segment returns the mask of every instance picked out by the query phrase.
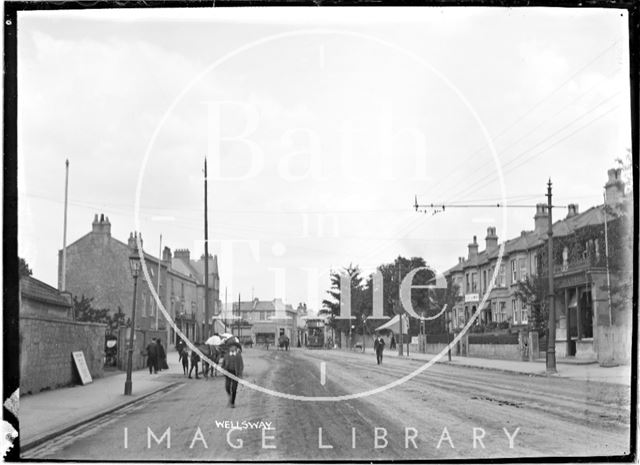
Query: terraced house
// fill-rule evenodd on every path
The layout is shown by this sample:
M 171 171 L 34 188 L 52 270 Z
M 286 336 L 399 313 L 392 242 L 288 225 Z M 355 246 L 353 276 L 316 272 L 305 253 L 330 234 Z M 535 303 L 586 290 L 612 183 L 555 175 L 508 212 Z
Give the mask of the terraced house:
M 571 357 L 597 359 L 602 362 L 629 363 L 631 349 L 631 265 L 632 247 L 630 221 L 632 195 L 626 195 L 619 168 L 607 171 L 609 178 L 605 186 L 606 202 L 580 213 L 577 203 L 568 205 L 566 216 L 553 223 L 554 248 L 553 260 L 556 318 L 556 353 L 558 357 Z M 505 241 L 503 258 L 498 262 L 500 248 L 495 226 L 487 228 L 484 250 L 480 252 L 476 236 L 468 246 L 468 256 L 458 258 L 458 263 L 444 274 L 458 286 L 459 298 L 452 311 L 453 328 L 459 331 L 473 315 L 481 311 L 476 324 L 513 330 L 529 328 L 532 309 L 517 294 L 518 283 L 537 276 L 547 276 L 547 245 L 548 213 L 546 204 L 537 204 L 533 230 L 523 232 L 517 237 Z M 492 291 L 486 295 L 498 267 Z

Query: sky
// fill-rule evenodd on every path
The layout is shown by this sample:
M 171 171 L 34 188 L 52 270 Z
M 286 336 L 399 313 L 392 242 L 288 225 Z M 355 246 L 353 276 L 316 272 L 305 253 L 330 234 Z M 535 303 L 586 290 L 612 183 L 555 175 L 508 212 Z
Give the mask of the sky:
M 255 297 L 266 300 L 281 298 L 295 306 L 300 301 L 317 311 L 329 285 L 329 272 L 354 263 L 367 273 L 399 256 L 420 256 L 438 273 L 446 270 L 467 254 L 467 245 L 476 235 L 482 251 L 487 227 L 496 225 L 501 242 L 533 228 L 534 208 L 450 208 L 442 212 L 417 213 L 413 207 L 415 195 L 420 203 L 533 205 L 546 201 L 546 183 L 552 179 L 555 206 L 578 202 L 581 212 L 601 202 L 608 169 L 631 147 L 627 14 L 616 9 L 492 8 L 279 8 L 133 9 L 21 12 L 18 17 L 18 254 L 29 262 L 36 278 L 57 286 L 57 257 L 63 243 L 65 160 L 69 159 L 68 245 L 90 231 L 95 213 L 109 216 L 113 236 L 125 242 L 132 230 L 142 231 L 145 251 L 157 255 L 160 247 L 189 248 L 193 258 L 203 254 L 203 163 L 208 162 L 209 252 L 218 255 L 222 302 Z M 557 208 L 555 218 L 566 216 L 566 209 Z

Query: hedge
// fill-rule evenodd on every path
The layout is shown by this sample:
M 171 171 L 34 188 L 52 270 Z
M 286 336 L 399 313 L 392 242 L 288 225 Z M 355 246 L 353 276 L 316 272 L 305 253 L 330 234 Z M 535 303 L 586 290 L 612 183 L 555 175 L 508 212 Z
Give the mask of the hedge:
M 518 344 L 519 342 L 518 334 L 484 334 L 480 333 L 478 334 L 469 334 L 469 344 Z
M 426 336 L 427 344 L 431 344 L 442 343 L 447 344 L 452 340 L 453 340 L 454 335 L 449 335 L 446 333 L 441 333 L 437 334 L 427 334 Z

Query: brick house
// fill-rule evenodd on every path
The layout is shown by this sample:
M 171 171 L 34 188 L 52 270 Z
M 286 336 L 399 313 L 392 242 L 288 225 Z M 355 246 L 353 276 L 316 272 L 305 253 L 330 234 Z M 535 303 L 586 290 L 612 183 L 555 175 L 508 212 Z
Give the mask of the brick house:
M 616 208 L 628 215 L 631 199 L 625 194 L 619 168 L 608 171 L 609 180 L 605 186 L 606 202 L 580 213 L 577 204 L 569 204 L 567 216 L 553 223 L 554 249 L 554 277 L 556 320 L 556 353 L 558 357 L 571 357 L 628 363 L 630 355 L 630 309 L 621 307 L 612 318 L 607 285 L 608 261 L 605 250 L 619 245 L 605 242 L 605 219 L 612 224 L 618 219 L 611 211 Z M 534 219 L 534 230 L 521 232 L 520 236 L 504 242 L 504 252 L 493 288 L 488 296 L 484 299 L 496 269 L 499 250 L 495 227 L 487 228 L 485 251 L 479 252 L 476 235 L 468 246 L 467 258 L 459 257 L 456 265 L 445 272 L 445 276 L 459 285 L 459 298 L 452 310 L 453 328 L 459 331 L 477 311 L 482 312 L 476 324 L 493 322 L 505 324 L 513 330 L 527 329 L 531 310 L 516 295 L 517 283 L 546 270 L 541 261 L 542 256 L 546 257 L 547 243 L 548 213 L 546 204 L 537 204 Z
M 127 244 L 111 236 L 111 222 L 103 214 L 94 218 L 91 231 L 67 246 L 66 289 L 72 294 L 79 297 L 83 295 L 94 299 L 92 305 L 96 308 L 108 308 L 112 313 L 121 309 L 126 315 L 131 315 L 133 296 L 133 278 L 130 270 L 129 257 L 136 248 L 137 233 L 130 233 Z M 204 313 L 204 275 L 191 260 L 184 258 L 184 252 L 175 260 L 166 246 L 161 260 L 144 251 L 144 261 L 147 267 L 151 283 L 141 274 L 138 280 L 138 289 L 136 299 L 136 328 L 144 330 L 156 329 L 166 330 L 168 343 L 175 343 L 176 334 L 166 323 L 161 313 L 156 319 L 157 308 L 150 286 L 156 289 L 162 303 L 182 331 L 192 340 L 198 340 L 203 337 Z M 216 256 L 210 258 L 210 295 L 212 312 L 219 307 L 219 280 Z M 62 277 L 62 249 L 59 253 L 59 284 Z

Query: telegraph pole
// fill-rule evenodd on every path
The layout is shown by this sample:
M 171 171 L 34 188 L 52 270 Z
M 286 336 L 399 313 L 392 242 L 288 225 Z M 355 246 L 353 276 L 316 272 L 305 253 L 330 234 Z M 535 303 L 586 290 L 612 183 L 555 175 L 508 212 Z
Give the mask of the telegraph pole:
M 208 261 L 209 257 L 208 248 L 208 216 L 207 181 L 207 161 L 205 156 L 204 163 L 204 253 L 205 257 L 204 266 L 204 315 L 205 313 L 204 340 L 206 340 L 209 336 L 209 294 L 208 296 L 209 287 L 208 283 L 209 279 Z
M 160 235 L 160 242 L 158 260 L 157 288 L 158 298 L 160 298 L 160 276 L 161 272 L 162 250 L 162 235 Z M 159 306 L 156 302 L 155 307 L 156 307 L 155 316 L 155 330 L 158 331 L 159 329 L 158 312 L 159 314 Z M 167 339 L 167 344 L 169 343 L 169 339 Z
M 548 255 L 547 259 L 548 263 L 549 312 L 547 345 L 546 358 L 546 370 L 548 374 L 556 373 L 556 362 L 555 349 L 556 333 L 554 284 L 553 277 L 554 260 L 553 259 L 552 203 L 552 184 L 549 178 L 547 191 L 548 209 Z
M 65 164 L 65 172 L 66 170 L 65 179 L 65 188 L 64 211 L 63 236 L 62 263 L 61 291 L 66 291 L 66 247 L 67 225 L 68 194 L 68 185 L 69 163 L 68 159 L 66 159 Z
M 400 356 L 403 356 L 403 327 L 402 316 L 401 305 L 402 305 L 400 297 L 401 277 L 401 263 L 398 259 L 398 294 L 397 307 L 399 318 L 399 327 L 400 333 L 399 337 L 400 339 L 398 347 L 399 352 L 398 352 Z

